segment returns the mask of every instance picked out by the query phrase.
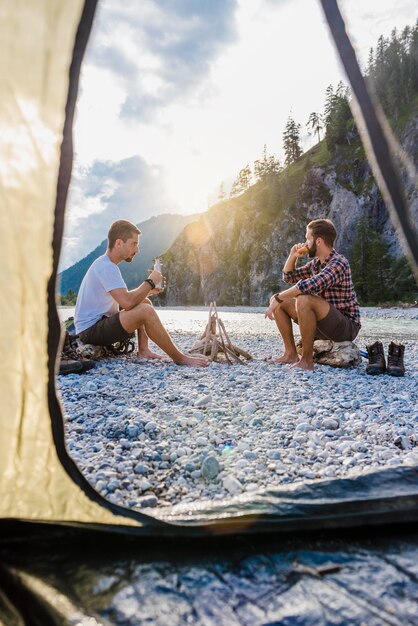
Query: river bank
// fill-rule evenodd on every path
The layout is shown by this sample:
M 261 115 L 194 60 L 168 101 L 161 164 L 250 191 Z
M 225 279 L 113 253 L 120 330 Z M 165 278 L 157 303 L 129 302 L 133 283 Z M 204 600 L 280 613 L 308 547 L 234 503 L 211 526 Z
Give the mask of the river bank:
M 263 318 L 264 309 L 221 309 L 220 314 L 233 341 L 256 357 L 245 366 L 214 363 L 204 370 L 185 368 L 160 362 L 135 362 L 128 356 L 99 361 L 94 369 L 81 376 L 74 375 L 59 377 L 58 385 L 64 406 L 68 449 L 86 477 L 100 493 L 112 501 L 129 507 L 142 508 L 181 505 L 200 499 L 216 500 L 296 482 L 348 476 L 384 467 L 418 463 L 418 421 L 417 400 L 418 328 L 417 309 L 362 309 L 363 327 L 355 343 L 362 349 L 380 337 L 386 350 L 390 340 L 400 340 L 405 346 L 406 375 L 402 379 L 384 375 L 373 377 L 365 375 L 366 361 L 354 370 L 338 370 L 318 365 L 314 372 L 303 372 L 264 362 L 266 357 L 279 351 L 280 341 L 273 324 Z M 207 309 L 176 309 L 158 310 L 175 341 L 184 349 L 190 348 L 207 321 Z

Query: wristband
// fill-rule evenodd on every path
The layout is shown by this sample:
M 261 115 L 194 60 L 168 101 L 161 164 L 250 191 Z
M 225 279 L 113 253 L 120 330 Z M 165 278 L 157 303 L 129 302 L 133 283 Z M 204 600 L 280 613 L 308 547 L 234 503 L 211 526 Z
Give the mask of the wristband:
M 274 297 L 278 303 L 283 303 L 283 301 L 279 296 L 278 294 L 274 294 Z
M 151 289 L 155 289 L 155 284 L 153 280 L 149 278 L 148 278 L 143 281 L 147 283 L 151 286 Z

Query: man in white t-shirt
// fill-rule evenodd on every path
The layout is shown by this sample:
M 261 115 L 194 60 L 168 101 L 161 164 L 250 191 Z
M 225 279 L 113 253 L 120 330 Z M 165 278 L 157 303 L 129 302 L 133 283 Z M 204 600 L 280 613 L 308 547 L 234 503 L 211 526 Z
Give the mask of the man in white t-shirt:
M 108 235 L 108 248 L 105 254 L 95 260 L 83 278 L 77 298 L 75 313 L 75 324 L 76 332 L 84 343 L 106 346 L 125 339 L 137 330 L 138 337 L 138 358 L 163 358 L 149 349 L 149 338 L 179 365 L 204 367 L 209 364 L 205 356 L 188 356 L 178 349 L 162 324 L 148 296 L 159 293 L 163 290 L 154 287 L 163 279 L 161 273 L 155 270 L 136 289 L 128 290 L 118 266 L 121 261 L 131 262 L 139 250 L 138 244 L 141 231 L 133 224 L 125 220 L 118 220 L 111 225 Z

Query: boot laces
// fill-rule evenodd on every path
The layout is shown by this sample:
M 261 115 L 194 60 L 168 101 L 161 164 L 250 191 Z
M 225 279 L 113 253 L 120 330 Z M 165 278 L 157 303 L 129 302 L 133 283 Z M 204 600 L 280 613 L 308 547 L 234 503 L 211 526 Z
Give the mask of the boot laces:
M 379 346 L 375 346 L 371 348 L 369 356 L 369 361 L 371 364 L 375 364 L 381 360 L 383 356 L 380 349 L 379 350 Z
M 393 347 L 391 352 L 388 356 L 388 364 L 395 366 L 399 365 L 399 364 L 402 360 L 402 355 L 401 350 L 398 346 L 394 346 L 396 347 Z

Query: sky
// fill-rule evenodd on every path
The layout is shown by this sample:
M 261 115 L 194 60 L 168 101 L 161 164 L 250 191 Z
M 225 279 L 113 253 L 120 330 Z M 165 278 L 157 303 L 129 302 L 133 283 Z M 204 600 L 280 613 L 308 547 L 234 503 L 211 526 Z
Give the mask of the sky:
M 303 148 L 308 149 L 316 142 L 306 125 L 311 111 L 322 112 L 326 87 L 346 78 L 333 44 L 318 0 L 123 0 L 100 0 L 82 68 L 74 131 L 75 157 L 68 201 L 61 265 L 62 270 L 85 256 L 104 239 L 112 221 L 123 218 L 138 223 L 161 213 L 189 214 L 204 211 L 217 200 L 221 182 L 227 192 L 241 169 L 261 157 L 263 147 L 283 161 L 282 136 L 289 115 L 302 125 Z M 388 36 L 394 27 L 401 28 L 416 21 L 418 12 L 415 0 L 340 0 L 339 4 L 360 63 L 365 66 L 370 47 L 375 45 L 380 34 Z

